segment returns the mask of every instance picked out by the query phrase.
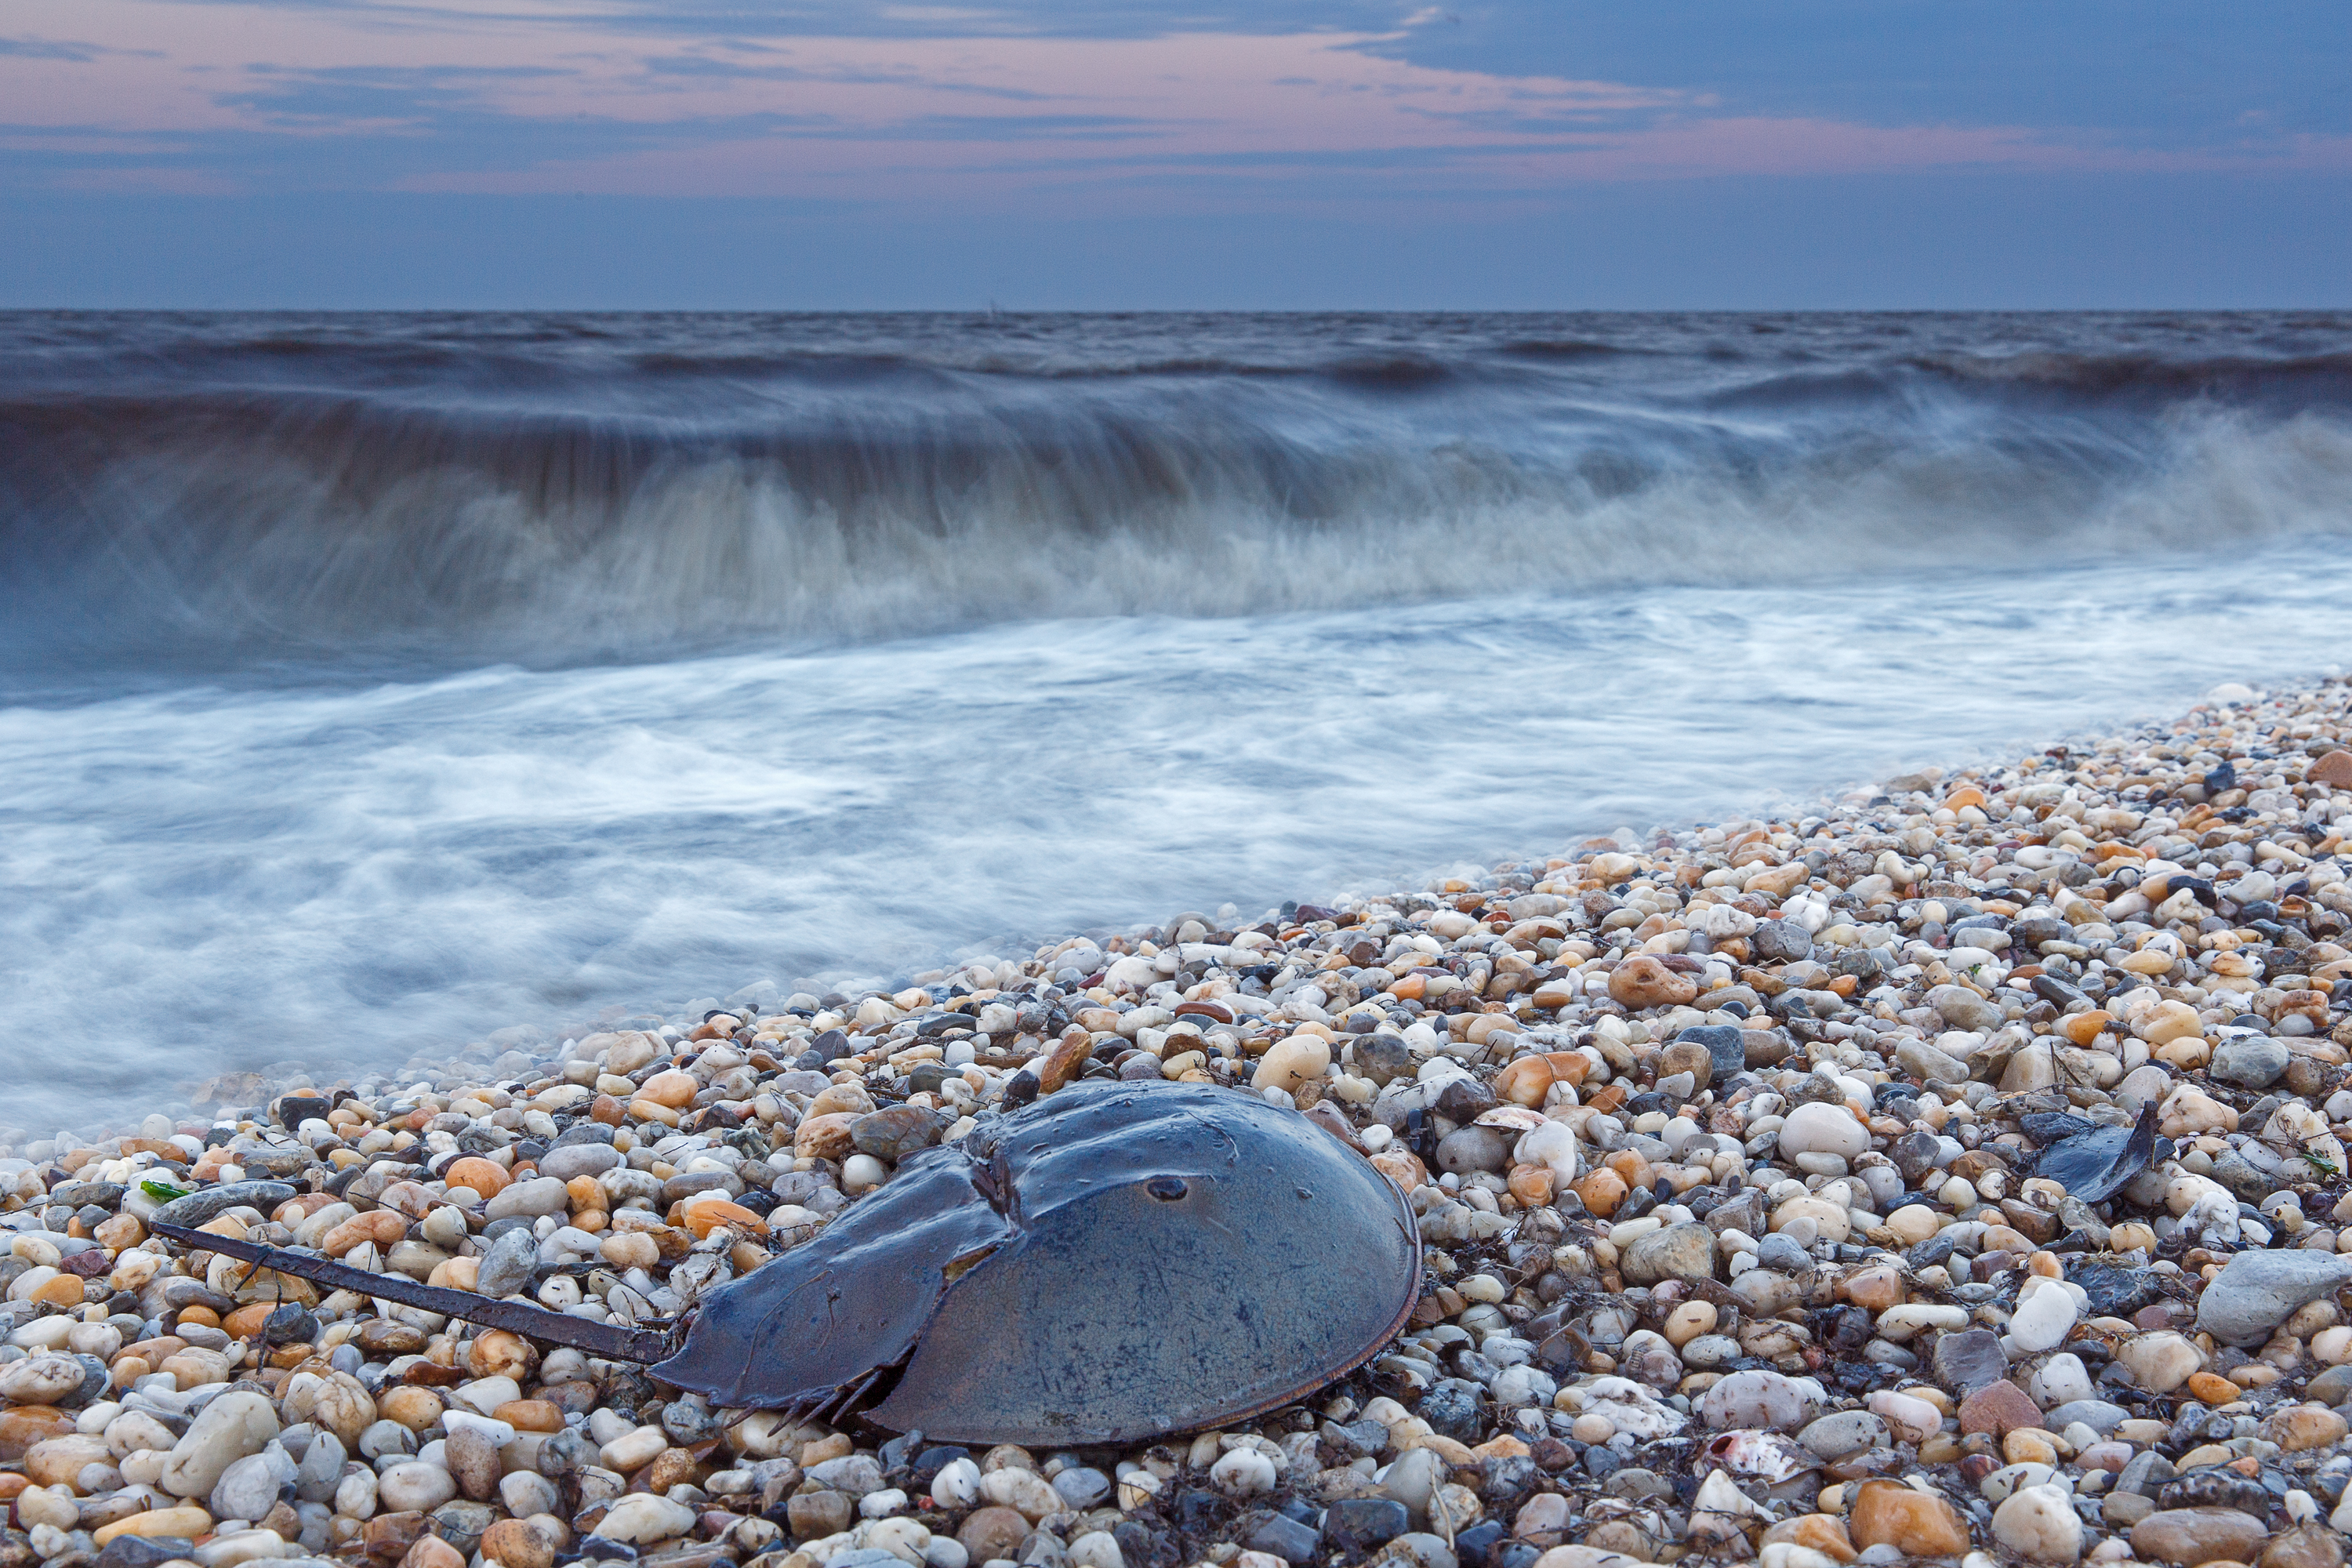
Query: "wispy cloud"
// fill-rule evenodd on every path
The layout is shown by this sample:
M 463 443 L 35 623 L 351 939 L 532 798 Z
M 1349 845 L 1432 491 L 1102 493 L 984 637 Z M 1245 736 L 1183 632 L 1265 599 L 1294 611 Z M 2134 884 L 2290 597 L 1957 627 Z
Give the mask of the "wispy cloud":
M 160 58 L 160 52 L 149 49 L 115 47 L 91 42 L 0 36 L 0 57 L 28 60 L 58 61 L 87 64 L 109 56 L 126 56 L 137 58 Z
M 2159 146 L 2095 130 L 1979 123 L 1877 123 L 1816 114 L 1757 112 L 1700 89 L 1427 63 L 1408 46 L 1445 15 L 1382 5 L 1272 0 L 1246 11 L 1206 0 L 1184 9 L 1114 0 L 1087 5 L 892 5 L 794 0 L 699 10 L 635 0 L 508 0 L 490 9 L 418 0 L 77 0 L 75 43 L 23 34 L 0 40 L 0 107 L 13 154 L 3 178 L 17 185 L 153 181 L 224 187 L 768 195 L 844 202 L 1005 203 L 1093 198 L 1141 205 L 1262 199 L 1374 205 L 1401 197 L 1525 201 L 1579 183 L 1966 167 L 2092 170 L 2352 168 L 2352 138 L 2288 132 L 2254 120 L 2196 146 Z M 0 0 L 0 28 L 52 14 L 43 0 Z

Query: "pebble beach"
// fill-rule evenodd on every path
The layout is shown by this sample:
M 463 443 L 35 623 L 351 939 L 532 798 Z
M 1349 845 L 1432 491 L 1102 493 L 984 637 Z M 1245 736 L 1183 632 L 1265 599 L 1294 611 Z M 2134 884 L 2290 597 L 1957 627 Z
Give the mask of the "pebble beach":
M 108 1135 L 2 1133 L 1 1568 L 225 1568 L 257 1560 L 415 1568 L 634 1561 L 667 1568 L 1557 1568 L 1759 1558 L 1770 1568 L 1929 1561 L 2337 1566 L 2352 1527 L 2352 1206 L 2344 1140 L 2352 1136 L 2352 685 L 2220 689 L 2184 715 L 1984 766 L 1900 777 L 1799 815 L 1595 840 L 1381 898 L 1176 915 L 924 974 L 897 992 L 793 994 L 541 1041 L 503 1037 L 356 1080 L 297 1064 L 226 1078 Z M 1081 1080 L 1213 1084 L 1297 1110 L 1300 1138 L 1337 1138 L 1402 1189 L 1418 1215 L 1426 1272 L 1407 1328 L 1360 1370 L 1248 1425 L 1107 1450 L 972 1449 L 772 1412 L 713 1409 L 619 1363 L 247 1264 L 150 1233 L 164 1222 L 606 1322 L 661 1326 L 887 1191 L 899 1162 Z

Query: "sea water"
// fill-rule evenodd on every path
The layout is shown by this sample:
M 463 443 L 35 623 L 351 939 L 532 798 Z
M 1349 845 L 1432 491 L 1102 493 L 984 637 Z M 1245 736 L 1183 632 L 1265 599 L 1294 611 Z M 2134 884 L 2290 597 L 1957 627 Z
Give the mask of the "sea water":
M 2181 708 L 2220 682 L 2305 677 L 2344 663 L 2352 612 L 2352 318 L 2309 316 L 18 316 L 0 330 L 0 1033 L 19 1063 L 1 1121 L 47 1130 L 152 1108 L 213 1072 L 298 1059 L 323 1081 L 488 1037 L 546 1039 L 650 1008 L 903 979 L 954 958 L 1010 954 L 1064 933 L 1344 896 L 1617 832 L 1783 809 L 1891 772 L 1944 766 Z

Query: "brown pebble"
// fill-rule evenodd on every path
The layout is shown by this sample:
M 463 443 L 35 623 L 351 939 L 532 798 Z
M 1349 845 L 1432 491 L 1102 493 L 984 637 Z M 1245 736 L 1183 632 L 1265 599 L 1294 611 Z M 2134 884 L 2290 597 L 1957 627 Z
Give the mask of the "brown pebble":
M 1970 1536 L 1965 1522 L 1949 1502 L 1894 1481 L 1876 1479 L 1862 1482 L 1849 1516 L 1849 1536 L 1855 1548 L 1865 1551 L 1878 1544 L 1890 1544 L 1908 1557 L 1958 1557 L 1970 1549 Z
M 409 1510 L 378 1515 L 367 1521 L 362 1533 L 363 1550 L 370 1560 L 387 1568 L 399 1563 L 417 1539 L 426 1531 L 428 1521 L 423 1512 Z
M 1018 1510 L 1008 1507 L 992 1506 L 974 1510 L 957 1531 L 956 1538 L 975 1563 L 1012 1558 L 1031 1531 L 1030 1521 Z
M 1638 954 L 1622 962 L 1610 975 L 1608 989 L 1612 999 L 1632 1009 L 1683 1005 L 1696 999 L 1696 984 L 1693 978 L 1669 969 L 1654 955 Z
M 544 1527 L 525 1520 L 503 1519 L 492 1522 L 478 1544 L 484 1562 L 495 1561 L 508 1568 L 552 1568 L 556 1550 Z
M 2042 1415 L 2032 1399 L 2014 1384 L 2000 1378 L 1967 1396 L 1958 1412 L 1961 1433 L 1987 1433 L 1999 1439 L 2016 1427 L 2035 1427 L 2041 1426 Z
M 436 1535 L 425 1534 L 415 1540 L 400 1561 L 400 1568 L 466 1568 L 467 1558 L 452 1545 Z
M 2335 788 L 2342 788 L 2352 784 L 2352 752 L 2339 748 L 2329 752 L 2313 762 L 2305 776 L 2308 783 L 2324 784 Z

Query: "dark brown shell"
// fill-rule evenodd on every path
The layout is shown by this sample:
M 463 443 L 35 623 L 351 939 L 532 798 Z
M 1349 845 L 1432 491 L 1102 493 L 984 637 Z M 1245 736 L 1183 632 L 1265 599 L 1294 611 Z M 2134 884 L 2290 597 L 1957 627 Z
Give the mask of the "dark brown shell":
M 1296 1398 L 1363 1363 L 1402 1327 L 1417 1297 L 1422 1268 L 1414 1214 L 1396 1188 L 1354 1152 L 1303 1117 L 1245 1094 L 1202 1084 L 1076 1084 L 950 1146 L 923 1152 L 814 1240 L 709 1296 L 680 1352 L 653 1373 L 726 1406 L 773 1408 L 816 1403 L 904 1361 L 904 1373 L 868 1416 L 884 1426 L 959 1442 L 1074 1444 L 1132 1441 L 1243 1418 Z

